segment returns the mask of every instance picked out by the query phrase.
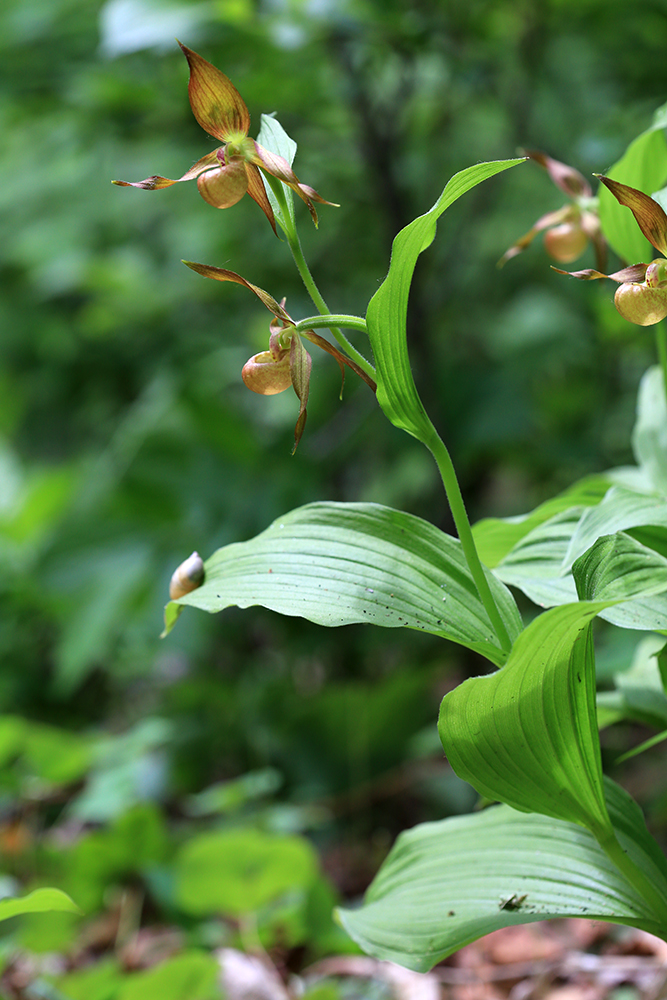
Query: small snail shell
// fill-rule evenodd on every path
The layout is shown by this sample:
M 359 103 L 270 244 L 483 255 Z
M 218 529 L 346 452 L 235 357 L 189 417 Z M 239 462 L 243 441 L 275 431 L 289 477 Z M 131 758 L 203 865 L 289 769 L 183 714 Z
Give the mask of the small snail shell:
M 205 573 L 203 560 L 196 551 L 175 569 L 170 581 L 169 594 L 171 600 L 177 600 L 200 586 L 203 582 Z

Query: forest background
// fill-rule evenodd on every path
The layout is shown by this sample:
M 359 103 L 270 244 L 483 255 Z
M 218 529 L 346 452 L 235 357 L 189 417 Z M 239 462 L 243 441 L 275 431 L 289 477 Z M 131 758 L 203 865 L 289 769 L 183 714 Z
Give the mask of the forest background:
M 115 905 L 107 889 L 132 877 L 163 918 L 170 894 L 155 872 L 168 872 L 178 845 L 211 823 L 309 835 L 332 892 L 352 899 L 363 890 L 401 828 L 473 808 L 476 796 L 444 764 L 434 725 L 441 694 L 481 666 L 474 654 L 429 636 L 351 626 L 332 631 L 255 608 L 211 617 L 188 609 L 166 641 L 159 639 L 170 574 L 187 555 L 251 537 L 282 513 L 315 499 L 376 501 L 408 510 L 453 531 L 434 465 L 383 418 L 368 388 L 349 375 L 341 403 L 337 364 L 316 358 L 305 437 L 291 458 L 296 405 L 292 394 L 261 399 L 244 389 L 239 370 L 250 355 L 267 348 L 267 312 L 240 288 L 205 281 L 181 264 L 183 258 L 231 268 L 274 295 L 297 317 L 313 312 L 280 244 L 249 198 L 216 215 L 186 183 L 155 194 L 111 187 L 111 178 L 178 177 L 210 147 L 186 100 L 187 67 L 174 36 L 223 69 L 242 93 L 258 133 L 260 113 L 274 112 L 299 145 L 295 171 L 341 208 L 321 208 L 319 230 L 301 225 L 306 256 L 333 311 L 360 315 L 385 274 L 393 235 L 433 203 L 451 174 L 477 161 L 514 156 L 520 147 L 542 150 L 589 176 L 613 164 L 667 98 L 667 2 L 607 0 L 205 0 L 169 4 L 144 0 L 6 0 L 0 12 L 0 207 L 0 846 L 8 885 L 61 884 L 91 913 Z M 654 360 L 651 334 L 622 320 L 612 305 L 613 288 L 570 281 L 551 271 L 540 242 L 498 271 L 497 258 L 541 215 L 563 204 L 545 172 L 530 162 L 474 190 L 448 212 L 437 241 L 420 262 L 410 301 L 410 351 L 420 392 L 454 458 L 472 519 L 523 513 L 585 474 L 630 462 L 629 438 L 639 377 Z M 58 868 L 48 850 L 54 829 L 79 844 L 84 833 L 120 829 L 129 816 L 146 835 L 152 882 L 137 859 L 110 860 L 92 876 L 80 861 Z M 620 771 L 664 844 L 667 822 L 661 749 Z M 74 933 L 71 917 L 25 920 L 22 940 L 35 948 L 64 946 Z M 636 635 L 625 632 L 598 657 L 600 683 L 628 662 Z M 627 728 L 604 734 L 609 760 L 629 741 Z

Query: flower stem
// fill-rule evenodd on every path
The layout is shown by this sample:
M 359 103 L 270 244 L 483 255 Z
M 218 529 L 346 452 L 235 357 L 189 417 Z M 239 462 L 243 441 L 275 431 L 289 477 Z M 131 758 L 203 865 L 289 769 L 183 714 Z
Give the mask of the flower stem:
M 512 643 L 493 596 L 483 567 L 479 558 L 467 513 L 457 477 L 449 452 L 434 428 L 432 441 L 423 441 L 431 452 L 437 464 L 458 535 L 466 561 L 480 598 L 494 629 L 501 647 L 507 654 L 511 649 Z
M 263 172 L 280 207 L 282 216 L 279 221 L 287 239 L 295 264 L 310 297 L 321 315 L 331 316 L 330 311 L 313 278 L 305 258 L 292 214 L 289 210 L 284 188 L 281 182 L 267 173 Z M 363 355 L 352 345 L 339 328 L 335 326 L 326 326 L 341 348 L 371 377 L 375 374 L 373 367 Z
M 656 342 L 658 357 L 662 370 L 665 396 L 667 399 L 667 328 L 663 320 L 655 326 Z

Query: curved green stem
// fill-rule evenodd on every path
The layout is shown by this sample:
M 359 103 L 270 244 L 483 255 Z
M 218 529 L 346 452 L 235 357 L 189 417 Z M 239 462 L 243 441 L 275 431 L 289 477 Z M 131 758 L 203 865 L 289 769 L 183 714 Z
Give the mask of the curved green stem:
M 432 440 L 424 442 L 431 452 L 437 464 L 466 561 L 482 603 L 493 626 L 502 649 L 508 654 L 511 649 L 512 643 L 493 596 L 485 573 L 478 555 L 464 502 L 452 460 L 444 443 L 434 428 Z
M 296 266 L 308 293 L 320 314 L 330 316 L 331 313 L 313 278 L 304 256 L 297 230 L 285 196 L 283 183 L 265 172 L 263 172 L 281 209 L 282 217 L 279 221 L 284 232 Z M 341 348 L 370 376 L 374 376 L 374 369 L 370 363 L 350 342 L 336 325 L 327 327 Z
M 308 317 L 298 321 L 295 325 L 297 331 L 309 329 L 328 328 L 332 325 L 344 327 L 357 330 L 366 333 L 367 327 L 365 319 L 357 316 L 341 314 L 322 314 L 317 316 Z
M 654 884 L 646 874 L 637 866 L 623 849 L 612 831 L 605 831 L 602 835 L 592 831 L 604 851 L 638 893 L 654 910 L 656 922 L 660 923 L 667 930 L 667 900 L 656 888 Z
M 663 376 L 664 388 L 666 399 L 667 397 L 667 327 L 663 321 L 655 325 L 656 342 L 658 357 L 662 370 Z

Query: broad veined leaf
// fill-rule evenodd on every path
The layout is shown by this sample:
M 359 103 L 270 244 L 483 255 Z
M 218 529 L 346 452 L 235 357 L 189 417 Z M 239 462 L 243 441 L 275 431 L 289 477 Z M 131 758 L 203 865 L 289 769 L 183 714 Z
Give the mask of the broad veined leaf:
M 527 533 L 499 563 L 494 570 L 495 575 L 508 585 L 515 586 L 541 607 L 551 607 L 576 601 L 577 595 L 574 580 L 571 573 L 564 574 L 562 570 L 563 562 L 574 532 L 586 508 L 578 506 L 568 508 L 545 521 Z
M 598 692 L 597 698 L 599 722 L 601 708 L 615 716 L 609 721 L 629 720 L 636 721 L 657 729 L 663 729 L 667 724 L 667 698 L 659 666 L 658 656 L 667 650 L 664 637 L 650 634 L 641 639 L 636 648 L 630 668 L 614 675 L 615 690 Z
M 519 809 L 581 824 L 600 837 L 609 834 L 609 820 L 604 802 L 599 741 L 595 710 L 595 674 L 590 622 L 606 606 L 604 602 L 581 602 L 552 609 L 539 616 L 517 637 L 505 666 L 495 674 L 468 679 L 443 698 L 438 727 L 445 752 L 454 770 L 486 798 L 498 800 Z
M 604 476 L 589 476 L 581 480 L 560 494 L 544 502 L 528 514 L 504 518 L 486 518 L 473 525 L 473 534 L 480 559 L 488 568 L 494 568 L 513 550 L 523 538 L 546 521 L 574 507 L 593 506 L 600 502 L 611 484 Z
M 383 283 L 370 301 L 366 317 L 368 334 L 374 354 L 377 373 L 377 399 L 386 416 L 396 426 L 411 434 L 429 447 L 435 437 L 435 431 L 419 397 L 412 374 L 408 353 L 406 324 L 409 290 L 418 257 L 434 240 L 438 218 L 456 200 L 476 185 L 496 174 L 523 161 L 524 158 L 476 164 L 458 173 L 451 178 L 437 202 L 428 212 L 414 220 L 397 235 L 393 243 L 389 272 Z
M 637 409 L 637 420 L 634 427 L 632 438 L 633 450 L 639 466 L 646 471 L 655 489 L 667 496 L 667 406 L 665 395 L 664 375 L 660 366 L 654 366 L 645 373 L 640 384 Z
M 651 127 L 632 142 L 620 160 L 607 171 L 607 176 L 650 195 L 662 187 L 667 177 L 667 146 L 662 129 L 665 125 L 663 114 Z M 622 206 L 602 183 L 599 190 L 599 215 L 604 236 L 620 258 L 628 264 L 651 261 L 655 256 L 655 250 L 641 232 L 630 210 Z
M 563 565 L 564 572 L 602 536 L 648 526 L 663 529 L 667 529 L 667 497 L 641 494 L 615 485 L 608 492 L 600 504 L 585 511 L 573 534 Z
M 54 911 L 62 911 L 80 914 L 81 910 L 68 895 L 56 888 L 40 888 L 23 897 L 17 898 L 5 898 L 0 900 L 0 920 L 4 920 L 21 914 Z
M 499 666 L 505 660 L 464 559 L 460 542 L 417 517 L 376 504 L 311 503 L 280 518 L 256 538 L 219 549 L 205 564 L 205 583 L 178 601 L 213 613 L 234 605 L 244 608 L 258 604 L 288 616 L 301 616 L 322 625 L 333 626 L 362 622 L 388 627 L 408 627 L 437 634 L 474 649 Z M 510 592 L 488 571 L 487 578 L 511 639 L 518 635 L 523 625 Z M 174 617 L 168 606 L 168 622 Z
M 624 923 L 665 937 L 665 927 L 646 900 L 624 877 L 587 830 L 569 822 L 518 812 L 507 806 L 493 806 L 480 813 L 420 825 L 401 834 L 369 889 L 360 909 L 338 911 L 338 918 L 351 937 L 369 954 L 424 972 L 466 944 L 501 927 L 559 917 L 570 916 Z M 605 780 L 606 802 L 618 842 L 637 867 L 641 869 L 664 897 L 667 893 L 667 870 L 664 857 L 648 833 L 638 806 L 619 786 Z
M 623 532 L 598 539 L 588 552 L 576 561 L 573 568 L 580 600 L 614 601 L 615 605 L 601 613 L 605 619 L 622 627 L 658 631 L 667 630 L 667 559 L 640 543 Z

